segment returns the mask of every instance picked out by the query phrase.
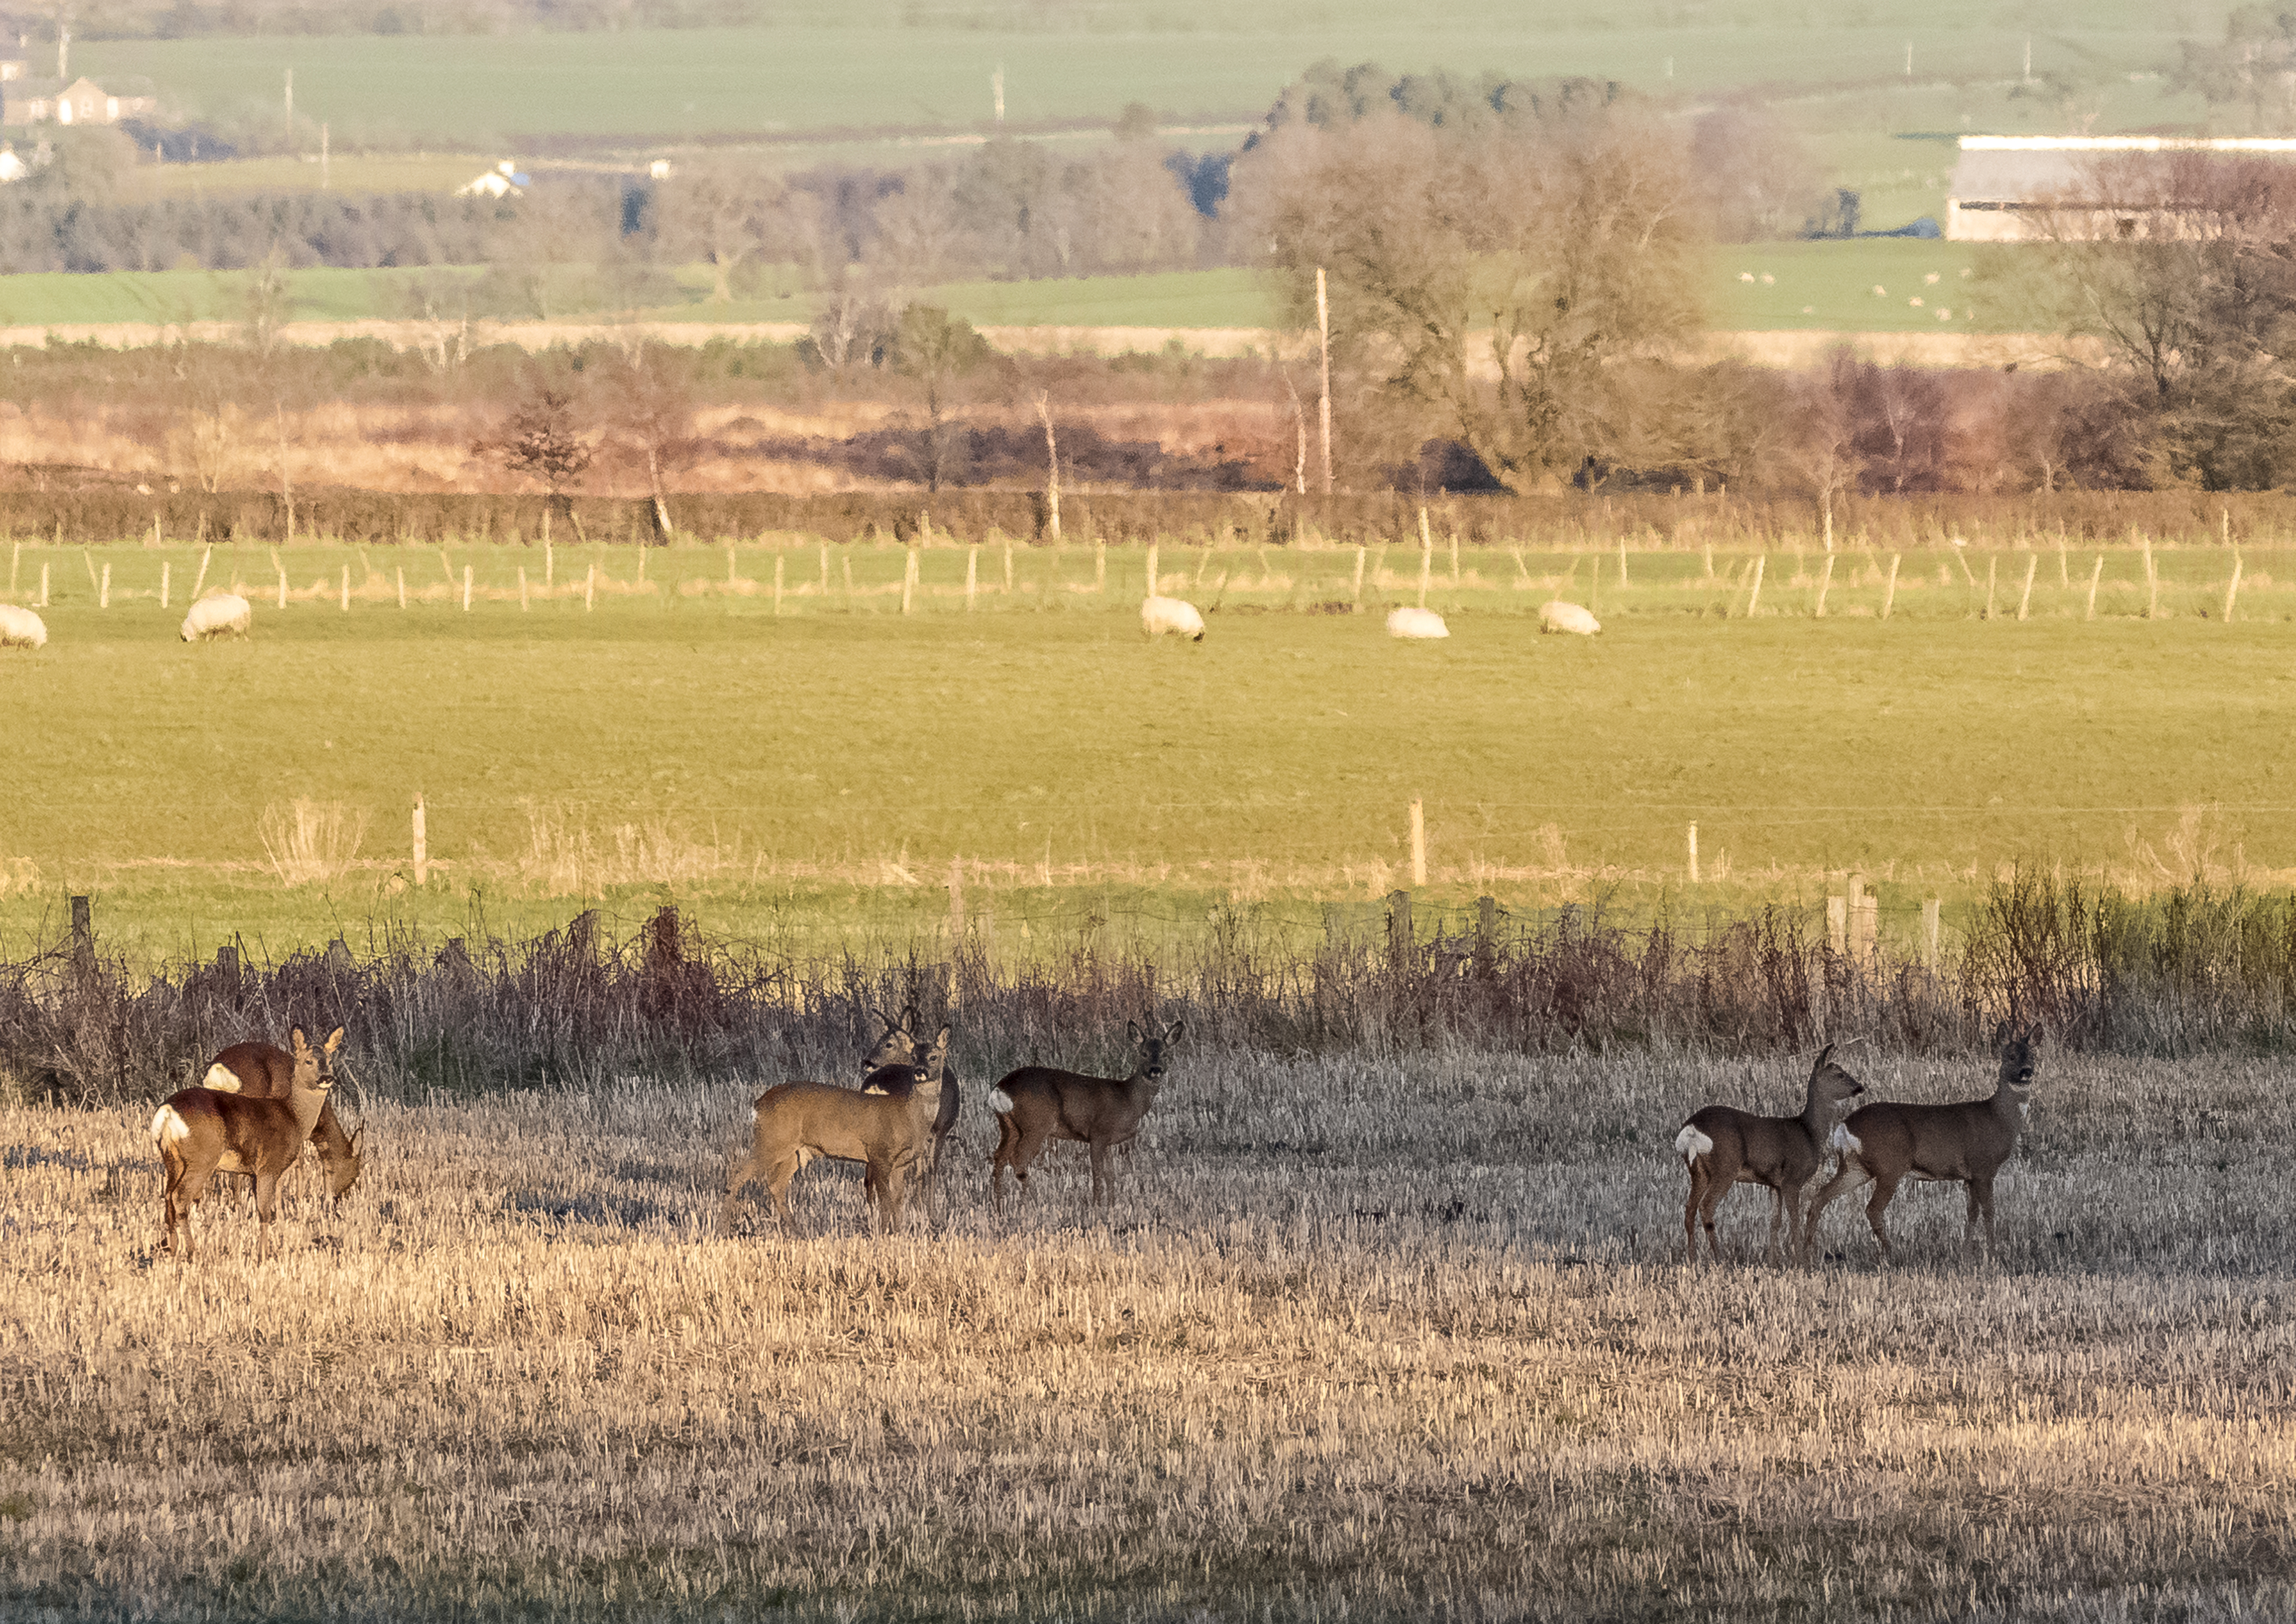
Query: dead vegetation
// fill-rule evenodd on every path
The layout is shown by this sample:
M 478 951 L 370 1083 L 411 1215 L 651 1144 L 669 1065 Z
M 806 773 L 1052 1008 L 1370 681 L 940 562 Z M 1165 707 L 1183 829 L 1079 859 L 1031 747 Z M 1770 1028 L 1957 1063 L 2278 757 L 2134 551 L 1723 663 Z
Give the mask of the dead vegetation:
M 0 1257 L 0 1596 L 45 1616 L 619 1617 L 1305 1619 L 1734 1616 L 2104 1619 L 2271 1615 L 2291 1606 L 2291 1232 L 2276 1064 L 2046 1057 L 2028 1144 L 2003 1177 L 2001 1266 L 1960 1258 L 1958 1192 L 1916 1191 L 1900 1204 L 1905 1268 L 1879 1272 L 1863 1234 L 1828 1234 L 1832 1259 L 1808 1273 L 1682 1268 L 1672 1128 L 1703 1100 L 1776 1110 L 1797 1069 L 1671 1054 L 1543 1056 L 1447 1047 L 1292 1060 L 1218 1046 L 1178 1060 L 1104 1224 L 1086 1221 L 1082 1155 L 1054 1150 L 1032 1212 L 1008 1228 L 987 1217 L 985 1114 L 962 1122 L 939 1228 L 872 1240 L 850 1176 L 800 1181 L 807 1241 L 708 1223 L 758 1082 L 668 1090 L 636 1078 L 594 1090 L 366 1105 L 374 1160 L 337 1220 L 299 1206 L 284 1259 L 256 1267 L 246 1214 L 209 1219 L 197 1268 L 152 1263 L 159 1186 L 141 1111 L 0 1111 L 10 1244 Z M 1981 1062 L 1881 1058 L 1862 1067 L 1877 1095 L 1935 1100 L 1969 1093 Z M 1751 1206 L 1725 1217 L 1724 1247 L 1742 1259 L 1759 1242 Z M 1001 1054 L 959 1039 L 968 1077 Z

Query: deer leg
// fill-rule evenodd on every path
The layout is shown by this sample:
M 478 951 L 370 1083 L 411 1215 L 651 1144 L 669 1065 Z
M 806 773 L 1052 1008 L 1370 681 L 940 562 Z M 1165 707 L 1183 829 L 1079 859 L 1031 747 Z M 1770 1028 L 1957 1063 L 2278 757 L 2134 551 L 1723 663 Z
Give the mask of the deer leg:
M 1700 1217 L 1710 1255 L 1718 1263 L 1722 1260 L 1715 1221 L 1719 1207 L 1734 1188 L 1734 1181 L 1726 1180 L 1710 1170 L 1700 1207 Z
M 278 1185 L 281 1175 L 278 1170 L 265 1174 L 259 1172 L 255 1180 L 255 1198 L 259 1226 L 257 1256 L 259 1263 L 267 1254 L 276 1210 Z
M 719 1224 L 721 1227 L 730 1226 L 734 1216 L 739 1196 L 745 1186 L 758 1176 L 760 1170 L 754 1151 L 734 1168 L 728 1178 L 726 1195 L 719 1212 Z
M 992 1203 L 994 1211 L 1001 1217 L 1004 1210 L 1003 1176 L 1006 1168 L 1013 1166 L 1018 1184 L 1025 1189 L 1025 1176 L 1014 1164 L 1014 1156 L 1021 1136 L 1008 1114 L 998 1117 L 999 1141 L 991 1159 Z
M 1093 1185 L 1092 1197 L 1095 1203 L 1112 1209 L 1113 1198 L 1113 1179 L 1111 1160 L 1114 1146 L 1096 1141 L 1090 1144 L 1090 1157 Z
M 782 1227 L 785 1233 L 793 1228 L 793 1216 L 788 1195 L 790 1185 L 802 1164 L 802 1158 L 792 1149 L 775 1161 L 766 1170 L 766 1179 L 772 1203 Z
M 1697 1217 L 1704 1191 L 1706 1177 L 1702 1164 L 1698 1159 L 1693 1158 L 1688 1162 L 1690 1183 L 1684 1212 L 1686 1261 L 1694 1265 L 1699 1259 L 1697 1239 Z
M 1873 1177 L 1871 1171 L 1861 1162 L 1846 1156 L 1833 1177 L 1824 1185 L 1808 1208 L 1803 1222 L 1801 1249 L 1805 1262 L 1811 1256 L 1823 1212 L 1827 1205 L 1839 1195 L 1857 1187 Z
M 1984 1227 L 1985 1255 L 1988 1260 L 1997 1262 L 1997 1246 L 1995 1234 L 1992 1180 L 1972 1181 L 1970 1185 L 1971 1203 L 1976 1212 L 1981 1213 Z
M 1893 1180 L 1885 1182 L 1876 1178 L 1874 1190 L 1867 1203 L 1869 1223 L 1877 1239 L 1884 1265 L 1894 1267 L 1895 1260 L 1884 1224 L 1884 1215 L 1898 1185 Z
M 1777 1261 L 1779 1230 L 1785 1213 L 1786 1195 L 1783 1187 L 1772 1186 L 1773 1203 L 1765 1256 L 1766 1266 L 1775 1267 Z

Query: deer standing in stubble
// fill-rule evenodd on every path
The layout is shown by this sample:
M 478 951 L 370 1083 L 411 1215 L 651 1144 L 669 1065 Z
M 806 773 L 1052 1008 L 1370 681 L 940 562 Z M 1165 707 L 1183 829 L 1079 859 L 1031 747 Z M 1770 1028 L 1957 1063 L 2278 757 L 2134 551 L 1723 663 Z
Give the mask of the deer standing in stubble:
M 783 1229 L 792 1221 L 787 1191 L 796 1174 L 809 1161 L 824 1158 L 863 1162 L 867 1199 L 878 1209 L 889 1231 L 900 1227 L 907 1183 L 929 1154 L 949 1033 L 945 1026 L 912 1071 L 912 1087 L 903 1094 L 871 1093 L 812 1082 L 789 1082 L 769 1089 L 757 1099 L 751 1151 L 731 1172 L 719 1222 L 730 1224 L 740 1193 L 752 1179 L 763 1177 Z
M 174 1251 L 177 1225 L 184 1229 L 183 1261 L 193 1259 L 190 1213 L 217 1170 L 253 1175 L 259 1219 L 258 1258 L 266 1250 L 280 1175 L 298 1164 L 333 1083 L 331 1062 L 345 1034 L 338 1028 L 321 1048 L 312 1048 L 299 1027 L 292 1029 L 290 1091 L 287 1099 L 251 1098 L 199 1087 L 178 1091 L 159 1108 L 150 1128 L 165 1170 L 163 1251 Z
M 1866 1212 L 1886 1265 L 1896 1262 L 1883 1221 L 1886 1210 L 1904 1179 L 1964 1183 L 1967 1193 L 1964 1247 L 1973 1241 L 1981 1215 L 1986 1254 L 1995 1256 L 1993 1185 L 1998 1170 L 2013 1151 L 2027 1113 L 2035 1074 L 2036 1027 L 2015 1029 L 2005 1023 L 1996 1033 L 2001 1063 L 1995 1093 L 1986 1099 L 1942 1104 L 1887 1103 L 1870 1105 L 1853 1113 L 1833 1131 L 1829 1143 L 1841 1156 L 1839 1169 L 1815 1198 L 1808 1210 L 1801 1250 L 1806 1258 L 1813 1248 L 1823 1210 L 1837 1196 L 1870 1181 L 1874 1186 Z
M 1865 1091 L 1862 1083 L 1832 1059 L 1834 1046 L 1827 1045 L 1817 1056 L 1808 1084 L 1805 1108 L 1799 1117 L 1764 1117 L 1724 1105 L 1707 1105 L 1691 1117 L 1674 1141 L 1691 1177 L 1684 1218 L 1689 1261 L 1698 1261 L 1697 1231 L 1702 1223 L 1710 1256 L 1721 1258 L 1714 1226 L 1717 1209 L 1738 1182 L 1767 1186 L 1773 1197 L 1766 1262 L 1777 1262 L 1782 1226 L 1789 1250 L 1798 1247 L 1803 1192 L 1824 1160 L 1825 1136 L 1844 1103 Z
M 232 1046 L 218 1053 L 202 1075 L 199 1087 L 251 1099 L 290 1100 L 296 1059 L 290 1052 L 270 1044 L 249 1042 Z M 354 1185 L 363 1166 L 364 1126 L 355 1134 L 345 1133 L 329 1096 L 311 1132 L 309 1143 L 316 1151 L 328 1183 L 330 1200 L 338 1200 Z
M 917 1052 L 915 1034 L 920 1027 L 915 1005 L 906 1005 L 898 1021 L 887 1020 L 887 1029 L 863 1061 L 860 1089 L 863 1093 L 899 1095 L 914 1088 Z M 939 1103 L 931 1128 L 931 1141 L 924 1169 L 925 1175 L 937 1185 L 946 1139 L 957 1120 L 961 1101 L 959 1080 L 944 1056 L 941 1070 Z
M 1049 1139 L 1077 1139 L 1089 1145 L 1094 1202 L 1112 1202 L 1113 1181 L 1109 1161 L 1112 1149 L 1133 1139 L 1159 1093 L 1164 1074 L 1164 1052 L 1181 1038 L 1184 1026 L 1177 1021 L 1161 1034 L 1144 1036 L 1137 1022 L 1128 1023 L 1128 1034 L 1138 1052 L 1132 1075 L 1117 1080 L 1049 1068 L 1029 1066 L 1014 1070 L 998 1083 L 988 1099 L 999 1120 L 1000 1140 L 991 1161 L 992 1198 L 997 1212 L 1003 1211 L 1002 1176 L 1005 1167 L 1013 1169 L 1020 1197 L 1024 1201 L 1029 1168 Z

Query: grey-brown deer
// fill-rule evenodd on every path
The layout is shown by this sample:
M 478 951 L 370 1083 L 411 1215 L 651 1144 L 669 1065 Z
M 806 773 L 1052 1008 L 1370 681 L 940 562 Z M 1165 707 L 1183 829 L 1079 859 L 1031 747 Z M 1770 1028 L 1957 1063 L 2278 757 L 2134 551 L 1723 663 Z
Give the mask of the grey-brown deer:
M 1825 1139 L 1844 1103 L 1864 1092 L 1863 1084 L 1833 1060 L 1834 1046 L 1829 1044 L 1817 1055 L 1808 1083 L 1804 1110 L 1796 1117 L 1761 1116 L 1725 1105 L 1704 1106 L 1689 1119 L 1674 1141 L 1691 1177 L 1684 1219 L 1688 1260 L 1698 1261 L 1698 1231 L 1702 1224 L 1710 1256 L 1720 1259 L 1714 1219 L 1718 1207 L 1737 1183 L 1767 1186 L 1773 1198 L 1766 1261 L 1776 1263 L 1782 1226 L 1788 1249 L 1798 1247 L 1803 1192 L 1825 1159 Z
M 902 1094 L 872 1093 L 812 1082 L 788 1082 L 768 1090 L 755 1101 L 753 1138 L 749 1154 L 730 1174 L 719 1222 L 730 1224 L 741 1191 L 754 1179 L 764 1178 L 777 1216 L 786 1230 L 792 1221 L 787 1192 L 796 1174 L 810 1161 L 824 1158 L 864 1163 L 865 1193 L 890 1231 L 900 1228 L 907 1187 L 929 1155 L 949 1034 L 945 1026 L 912 1070 L 911 1087 Z
M 334 1082 L 331 1062 L 345 1034 L 338 1028 L 320 1048 L 310 1046 L 300 1027 L 292 1029 L 289 1092 L 286 1099 L 254 1098 L 199 1087 L 178 1091 L 159 1108 L 150 1128 L 165 1170 L 162 1251 L 174 1251 L 177 1226 L 183 1229 L 182 1260 L 193 1259 L 191 1213 L 216 1171 L 253 1175 L 259 1220 L 258 1257 L 266 1249 L 280 1176 L 299 1163 Z
M 905 1007 L 899 1020 L 887 1020 L 887 1029 L 863 1061 L 860 1090 L 868 1094 L 902 1095 L 913 1088 L 917 1054 L 918 1013 L 914 1004 Z M 939 1083 L 939 1103 L 931 1128 L 931 1144 L 922 1170 L 933 1185 L 938 1185 L 946 1140 L 959 1115 L 961 1091 L 958 1078 L 944 1055 Z
M 253 1099 L 289 1100 L 291 1096 L 295 1058 L 289 1051 L 266 1043 L 248 1042 L 229 1046 L 217 1054 L 202 1075 L 199 1086 L 213 1091 Z M 345 1133 L 330 1096 L 324 1105 L 308 1141 L 316 1150 L 328 1183 L 330 1200 L 340 1200 L 356 1183 L 363 1166 L 364 1126 L 355 1134 Z
M 1974 1239 L 1981 1216 L 1986 1254 L 1995 1254 L 1993 1187 L 1997 1172 L 2013 1151 L 2026 1118 L 2036 1072 L 2037 1027 L 2013 1028 L 2005 1022 L 1995 1034 L 2001 1062 L 1995 1092 L 1985 1099 L 1939 1104 L 1886 1103 L 1869 1105 L 1853 1113 L 1833 1131 L 1829 1143 L 1841 1155 L 1839 1169 L 1808 1208 L 1802 1246 L 1806 1257 L 1813 1248 L 1823 1212 L 1835 1197 L 1869 1182 L 1874 1185 L 1866 1210 L 1885 1263 L 1896 1262 L 1883 1220 L 1886 1210 L 1903 1180 L 1960 1182 L 1967 1187 L 1964 1247 Z
M 1144 1036 L 1136 1021 L 1127 1028 L 1137 1053 L 1133 1072 L 1125 1079 L 1108 1079 L 1045 1067 L 1023 1067 L 1006 1075 L 988 1095 L 999 1120 L 1000 1140 L 991 1161 L 992 1199 L 998 1213 L 1003 1210 L 1003 1173 L 1011 1168 L 1021 1198 L 1024 1200 L 1030 1167 L 1049 1139 L 1082 1140 L 1089 1148 L 1094 1202 L 1112 1202 L 1113 1180 L 1109 1161 L 1113 1148 L 1133 1139 L 1156 1098 L 1165 1074 L 1165 1053 L 1183 1037 L 1182 1023 Z

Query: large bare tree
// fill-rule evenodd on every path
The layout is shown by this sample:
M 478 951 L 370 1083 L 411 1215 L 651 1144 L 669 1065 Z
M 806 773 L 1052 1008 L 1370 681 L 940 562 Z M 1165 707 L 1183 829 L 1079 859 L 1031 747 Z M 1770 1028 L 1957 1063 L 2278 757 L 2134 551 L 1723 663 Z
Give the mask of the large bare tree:
M 1461 439 L 1512 489 L 1548 486 L 1624 450 L 1645 455 L 1646 388 L 1618 364 L 1670 352 L 1697 330 L 1697 198 L 1677 150 L 1646 125 L 1607 111 L 1505 121 L 1457 131 L 1376 111 L 1349 125 L 1282 127 L 1240 166 L 1237 187 L 1252 228 L 1266 238 L 1302 323 L 1312 309 L 1315 271 L 1328 272 L 1335 360 L 1371 381 L 1389 401 L 1416 404 L 1431 431 Z

